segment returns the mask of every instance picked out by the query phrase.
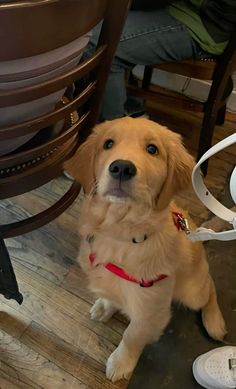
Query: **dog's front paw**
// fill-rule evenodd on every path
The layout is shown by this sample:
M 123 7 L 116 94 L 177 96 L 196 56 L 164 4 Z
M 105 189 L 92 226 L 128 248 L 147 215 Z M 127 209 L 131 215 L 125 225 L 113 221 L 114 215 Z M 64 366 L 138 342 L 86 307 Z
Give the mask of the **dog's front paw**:
M 113 382 L 115 382 L 121 379 L 128 379 L 135 367 L 138 359 L 129 355 L 127 348 L 125 346 L 123 340 L 119 345 L 115 350 L 110 356 L 107 361 L 106 368 L 106 377 Z
M 105 322 L 109 320 L 113 315 L 115 313 L 116 309 L 112 304 L 111 302 L 105 299 L 101 298 L 98 298 L 92 307 L 90 311 L 91 317 L 92 320 Z

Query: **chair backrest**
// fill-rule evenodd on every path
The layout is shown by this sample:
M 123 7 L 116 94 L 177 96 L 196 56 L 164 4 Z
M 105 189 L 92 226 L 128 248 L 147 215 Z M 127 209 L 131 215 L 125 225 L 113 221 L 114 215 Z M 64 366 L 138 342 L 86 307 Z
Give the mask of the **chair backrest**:
M 34 133 L 39 130 L 43 130 L 63 119 L 70 116 L 75 110 L 85 104 L 83 114 L 74 124 L 70 124 L 66 129 L 53 139 L 25 151 L 15 152 L 0 158 L 0 198 L 16 195 L 35 188 L 47 182 L 61 173 L 63 163 L 74 154 L 79 145 L 89 134 L 93 126 L 96 122 L 99 110 L 99 105 L 112 59 L 120 36 L 130 0 L 30 0 L 0 3 L 0 61 L 16 60 L 42 54 L 60 47 L 82 36 L 103 20 L 99 41 L 95 53 L 86 60 L 60 76 L 56 76 L 49 80 L 40 82 L 36 85 L 26 86 L 9 90 L 0 90 L 0 108 L 23 104 L 50 95 L 71 85 L 75 81 L 90 74 L 90 82 L 88 86 L 69 102 L 56 108 L 54 111 L 24 122 L 0 128 L 0 142 Z
M 107 6 L 107 0 L 88 0 L 27 0 L 25 1 L 17 1 L 0 3 L 0 36 L 1 42 L 0 61 L 12 60 L 41 54 L 65 45 L 87 32 L 91 29 L 104 17 Z

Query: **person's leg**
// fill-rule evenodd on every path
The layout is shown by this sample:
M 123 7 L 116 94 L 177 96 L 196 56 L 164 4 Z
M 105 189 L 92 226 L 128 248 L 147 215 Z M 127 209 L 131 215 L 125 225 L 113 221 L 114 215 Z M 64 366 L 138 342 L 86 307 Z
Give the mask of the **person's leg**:
M 199 54 L 198 49 L 186 27 L 180 22 L 173 17 L 169 15 L 165 9 L 160 9 L 148 12 L 138 11 L 131 11 L 128 15 L 112 65 L 109 77 L 107 82 L 101 110 L 101 119 L 112 119 L 124 116 L 125 112 L 124 104 L 126 100 L 125 78 L 125 70 L 133 68 L 136 64 L 145 65 L 174 61 L 190 58 L 196 58 Z M 95 47 L 98 35 L 98 29 L 96 29 L 89 45 L 88 51 Z

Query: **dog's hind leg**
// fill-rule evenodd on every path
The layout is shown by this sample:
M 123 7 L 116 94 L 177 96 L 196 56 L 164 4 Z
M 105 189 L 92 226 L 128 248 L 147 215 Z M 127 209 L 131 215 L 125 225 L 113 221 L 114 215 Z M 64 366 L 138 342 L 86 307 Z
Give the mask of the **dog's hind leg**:
M 202 307 L 202 318 L 204 326 L 206 329 L 209 335 L 214 339 L 219 340 L 223 340 L 223 339 L 227 332 L 226 330 L 225 323 L 224 319 L 221 312 L 217 301 L 217 297 L 214 283 L 210 275 L 209 276 L 209 295 L 207 303 Z
M 225 323 L 217 301 L 217 297 L 214 283 L 209 273 L 208 273 L 204 282 L 202 284 L 200 279 L 194 278 L 188 279 L 188 282 L 183 283 L 181 289 L 181 293 L 174 299 L 180 302 L 184 305 L 193 310 L 197 311 L 201 309 L 202 313 L 202 318 L 204 326 L 210 336 L 214 339 L 222 341 L 227 332 L 225 328 Z

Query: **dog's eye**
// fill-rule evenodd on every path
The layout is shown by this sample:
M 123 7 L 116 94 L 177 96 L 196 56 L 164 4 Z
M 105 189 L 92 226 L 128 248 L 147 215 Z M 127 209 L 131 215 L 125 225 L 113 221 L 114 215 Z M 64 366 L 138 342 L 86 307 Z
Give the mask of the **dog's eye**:
M 153 145 L 155 144 L 150 144 L 148 145 L 147 145 L 146 149 L 149 154 L 154 155 L 158 154 L 159 150 L 158 150 L 157 146 Z
M 111 149 L 113 147 L 114 143 L 115 142 L 111 139 L 107 139 L 109 140 L 106 140 L 103 146 L 103 148 L 107 150 L 107 149 Z

